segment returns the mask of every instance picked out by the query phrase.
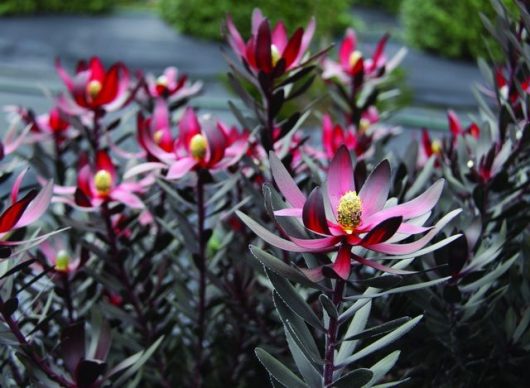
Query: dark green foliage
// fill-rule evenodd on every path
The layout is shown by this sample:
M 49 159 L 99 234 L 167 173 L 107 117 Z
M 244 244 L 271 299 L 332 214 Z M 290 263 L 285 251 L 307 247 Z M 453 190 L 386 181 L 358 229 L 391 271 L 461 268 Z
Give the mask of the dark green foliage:
M 203 38 L 218 40 L 222 39 L 221 25 L 227 13 L 231 15 L 242 36 L 247 37 L 250 33 L 250 16 L 254 8 L 260 8 L 263 12 L 273 23 L 282 19 L 291 33 L 297 26 L 305 26 L 313 14 L 317 17 L 317 30 L 315 35 L 319 36 L 342 31 L 345 27 L 351 24 L 352 18 L 349 14 L 349 2 L 345 0 L 330 0 L 326 1 L 320 0 L 313 1 L 305 0 L 284 1 L 280 0 L 259 0 L 248 2 L 241 0 L 221 0 L 217 1 L 201 0 L 188 1 L 184 0 L 160 0 L 159 5 L 160 14 L 168 22 L 182 32 Z
M 383 9 L 389 12 L 396 13 L 399 11 L 400 7 L 404 0 L 352 0 L 350 4 L 364 6 L 375 8 Z
M 444 0 L 403 0 L 401 8 L 401 16 L 407 41 L 414 46 L 435 52 L 447 57 L 458 58 L 469 58 L 488 57 L 486 47 L 496 45 L 486 32 L 478 13 L 483 13 L 488 17 L 492 17 L 494 12 L 489 0 L 464 0 L 460 1 Z M 513 9 L 515 9 L 512 1 L 506 0 L 502 2 Z
M 86 0 L 82 1 L 74 0 L 4 0 L 0 2 L 0 15 L 34 14 L 39 13 L 100 13 L 109 11 L 112 5 L 112 2 L 104 0 Z

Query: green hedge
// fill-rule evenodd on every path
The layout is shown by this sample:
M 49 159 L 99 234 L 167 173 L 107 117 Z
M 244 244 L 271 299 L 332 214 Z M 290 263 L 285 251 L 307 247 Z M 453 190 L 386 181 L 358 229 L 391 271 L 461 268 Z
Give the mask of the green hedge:
M 488 44 L 495 49 L 493 42 L 486 31 L 479 16 L 480 12 L 492 17 L 494 13 L 490 0 L 403 0 L 401 8 L 401 16 L 405 31 L 405 38 L 413 46 L 435 52 L 448 57 L 470 58 L 487 57 L 486 46 L 484 42 L 486 36 Z M 512 9 L 516 9 L 512 0 L 504 0 L 505 4 Z
M 357 5 L 375 8 L 380 8 L 392 13 L 398 13 L 403 0 L 350 0 L 351 5 Z
M 252 10 L 256 7 L 261 9 L 266 16 L 274 22 L 280 19 L 284 21 L 291 32 L 298 26 L 305 26 L 314 14 L 317 18 L 317 35 L 321 36 L 330 33 L 339 33 L 353 21 L 349 11 L 350 0 L 257 0 L 253 1 L 237 0 L 159 0 L 159 6 L 160 14 L 166 21 L 184 33 L 208 39 L 222 39 L 220 27 L 227 13 L 231 14 L 234 22 L 244 38 L 248 37 L 250 33 L 250 22 Z
M 41 13 L 100 13 L 108 11 L 112 5 L 112 1 L 108 0 L 0 0 L 0 15 L 34 14 Z

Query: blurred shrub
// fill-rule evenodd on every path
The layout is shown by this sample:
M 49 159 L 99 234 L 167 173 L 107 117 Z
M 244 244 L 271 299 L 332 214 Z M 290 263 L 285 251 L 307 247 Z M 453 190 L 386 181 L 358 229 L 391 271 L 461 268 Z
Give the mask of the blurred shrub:
M 349 12 L 350 0 L 256 0 L 251 2 L 242 0 L 219 0 L 215 1 L 207 0 L 159 0 L 160 14 L 166 21 L 184 33 L 208 39 L 221 40 L 221 25 L 228 13 L 232 16 L 235 24 L 243 37 L 248 37 L 250 33 L 250 16 L 254 8 L 260 8 L 271 21 L 283 20 L 291 33 L 297 26 L 306 26 L 312 15 L 318 16 L 316 35 L 320 36 L 332 33 L 340 33 L 347 26 L 351 24 L 353 19 Z
M 111 8 L 113 2 L 106 0 L 28 0 L 2 0 L 0 3 L 0 15 L 30 14 L 35 13 L 99 13 L 107 11 Z
M 403 1 L 404 0 L 351 0 L 350 4 L 354 5 L 358 5 L 370 7 L 375 8 L 380 8 L 385 10 L 389 12 L 396 13 L 398 12 Z
M 407 41 L 414 46 L 435 52 L 448 57 L 469 58 L 487 57 L 486 46 L 492 46 L 495 55 L 497 50 L 489 33 L 486 32 L 479 15 L 480 11 L 490 18 L 495 15 L 490 0 L 461 0 L 457 1 L 449 0 L 403 0 L 401 8 L 401 15 Z M 513 10 L 516 8 L 514 2 L 507 0 L 503 0 L 504 4 Z

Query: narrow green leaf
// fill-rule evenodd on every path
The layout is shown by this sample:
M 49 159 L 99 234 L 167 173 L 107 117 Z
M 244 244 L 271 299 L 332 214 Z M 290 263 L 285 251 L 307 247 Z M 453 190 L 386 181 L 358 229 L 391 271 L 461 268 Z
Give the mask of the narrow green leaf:
M 442 278 L 433 280 L 425 282 L 414 284 L 404 286 L 395 288 L 385 291 L 378 293 L 364 294 L 360 295 L 356 295 L 344 298 L 347 300 L 355 300 L 367 298 L 374 298 L 382 296 L 413 291 L 433 286 L 434 285 L 445 282 L 451 278 L 450 276 Z
M 492 283 L 498 278 L 504 274 L 505 272 L 509 270 L 512 265 L 519 257 L 519 253 L 517 253 L 508 260 L 500 265 L 494 270 L 490 272 L 486 275 L 476 281 L 462 287 L 459 289 L 463 292 L 470 292 L 480 288 L 481 287 Z
M 331 300 L 324 294 L 319 295 L 319 300 L 324 309 L 330 318 L 338 319 L 338 312 L 336 308 L 333 304 Z
M 162 342 L 164 337 L 162 336 L 156 341 L 147 349 L 136 353 L 121 362 L 105 374 L 105 378 L 108 378 L 120 372 L 125 371 L 120 377 L 114 384 L 116 386 L 122 386 L 124 382 L 143 366 L 156 350 Z
M 392 369 L 399 358 L 401 351 L 394 351 L 379 361 L 369 369 L 373 372 L 373 376 L 368 386 L 370 386 L 376 383 L 381 379 Z
M 310 361 L 305 355 L 291 335 L 288 331 L 285 332 L 289 348 L 294 360 L 297 367 L 304 380 L 310 388 L 321 388 L 322 378 L 321 374 L 317 370 Z
M 369 383 L 373 376 L 373 372 L 369 369 L 359 368 L 343 376 L 339 379 L 333 383 L 333 387 L 340 388 L 359 388 L 363 387 L 368 383 Z
M 309 324 L 315 328 L 321 330 L 325 330 L 319 319 L 313 311 L 289 282 L 289 281 L 279 276 L 272 271 L 266 270 L 269 278 L 275 290 L 289 308 L 303 319 Z
M 405 323 L 410 321 L 411 317 L 402 317 L 382 324 L 377 326 L 372 327 L 350 337 L 345 338 L 343 341 L 349 341 L 367 338 L 371 337 L 391 331 Z
M 521 337 L 528 327 L 530 322 L 530 307 L 528 307 L 525 311 L 521 320 L 515 330 L 512 337 L 512 342 L 517 343 Z
M 422 319 L 423 315 L 417 317 L 402 325 L 390 333 L 386 335 L 380 339 L 367 346 L 351 356 L 345 359 L 340 367 L 344 367 L 374 352 L 394 342 L 408 332 Z
M 270 375 L 276 380 L 283 385 L 288 388 L 307 388 L 307 385 L 295 374 L 285 366 L 279 361 L 264 350 L 260 348 L 256 348 L 255 351 L 256 355 L 259 360 L 264 366 Z
M 278 294 L 274 290 L 273 295 L 273 301 L 282 322 L 284 324 L 286 333 L 290 334 L 297 344 L 300 349 L 309 360 L 316 364 L 323 365 L 323 361 L 318 348 L 304 320 L 301 318 L 288 307 Z
M 370 315 L 372 305 L 370 299 L 368 299 L 368 303 L 364 304 L 355 314 L 347 329 L 346 333 L 344 335 L 345 338 L 353 337 L 355 335 L 361 332 L 365 329 L 368 319 Z M 358 341 L 345 341 L 347 342 L 342 342 L 337 355 L 335 361 L 338 364 L 342 363 L 345 360 L 353 353 L 356 348 Z
M 322 290 L 324 288 L 318 284 L 313 282 L 306 277 L 300 270 L 285 263 L 276 257 L 253 245 L 250 245 L 250 250 L 253 256 L 263 265 L 268 269 L 273 272 L 294 282 L 299 283 L 308 287 L 315 288 Z

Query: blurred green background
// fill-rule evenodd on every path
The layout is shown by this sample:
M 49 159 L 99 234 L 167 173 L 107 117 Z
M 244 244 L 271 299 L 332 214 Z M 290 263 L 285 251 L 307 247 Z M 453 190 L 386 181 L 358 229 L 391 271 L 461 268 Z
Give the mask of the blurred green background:
M 259 7 L 273 22 L 281 18 L 292 31 L 295 26 L 305 26 L 312 15 L 318 15 L 318 36 L 339 36 L 348 25 L 362 30 L 363 22 L 355 17 L 355 7 L 373 7 L 395 15 L 399 20 L 402 26 L 401 38 L 410 46 L 426 50 L 447 57 L 469 59 L 476 58 L 487 49 L 496 50 L 491 39 L 484 40 L 485 31 L 479 16 L 480 11 L 488 16 L 494 15 L 490 0 L 289 0 L 256 0 L 252 1 L 240 0 L 69 0 L 0 0 L 0 16 L 28 14 L 67 13 L 97 14 L 126 9 L 143 9 L 155 11 L 168 23 L 182 33 L 210 40 L 221 40 L 220 25 L 226 14 L 230 13 L 243 36 L 248 36 L 250 27 L 250 14 L 254 7 Z M 515 8 L 512 0 L 502 0 L 510 9 Z

